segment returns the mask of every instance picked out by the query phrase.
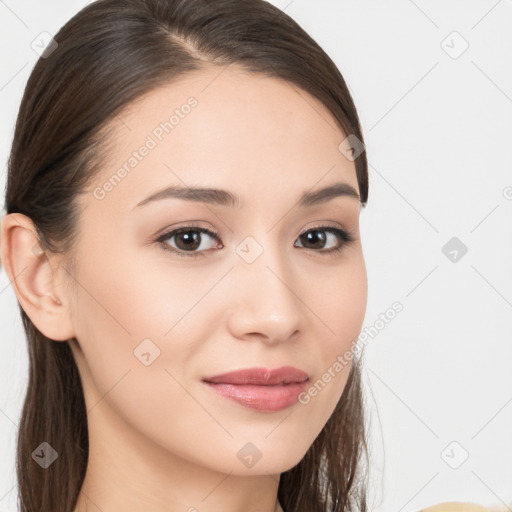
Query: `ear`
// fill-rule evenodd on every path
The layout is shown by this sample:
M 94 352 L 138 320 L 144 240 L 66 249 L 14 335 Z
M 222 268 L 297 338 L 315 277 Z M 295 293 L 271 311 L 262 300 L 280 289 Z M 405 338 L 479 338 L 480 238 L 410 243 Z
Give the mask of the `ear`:
M 30 218 L 20 213 L 6 214 L 2 221 L 0 242 L 1 246 L 1 261 L 20 305 L 38 330 L 47 337 L 56 341 L 65 341 L 75 336 L 74 328 L 70 319 L 68 301 L 64 293 L 65 289 L 61 284 L 63 270 L 59 265 L 57 256 L 48 256 L 41 248 L 36 230 Z

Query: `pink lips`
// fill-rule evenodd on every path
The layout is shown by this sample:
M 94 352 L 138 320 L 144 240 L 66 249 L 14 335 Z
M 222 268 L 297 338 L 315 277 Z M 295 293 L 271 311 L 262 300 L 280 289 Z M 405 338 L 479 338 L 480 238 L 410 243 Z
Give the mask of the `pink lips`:
M 287 366 L 272 370 L 264 368 L 251 368 L 204 378 L 203 382 L 220 395 L 238 402 L 242 405 L 263 412 L 272 412 L 281 410 L 290 406 L 298 401 L 298 396 L 305 388 L 309 379 L 308 374 L 296 368 Z

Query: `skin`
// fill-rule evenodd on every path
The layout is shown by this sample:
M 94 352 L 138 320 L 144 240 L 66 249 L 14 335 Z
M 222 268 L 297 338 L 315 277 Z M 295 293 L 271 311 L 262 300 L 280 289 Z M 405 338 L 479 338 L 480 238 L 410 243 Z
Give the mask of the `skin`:
M 20 214 L 7 215 L 2 222 L 2 258 L 18 300 L 37 328 L 49 338 L 70 344 L 81 375 L 88 413 L 90 452 L 86 477 L 75 511 L 183 511 L 270 512 L 282 510 L 277 501 L 279 475 L 299 462 L 328 420 L 346 385 L 350 363 L 307 404 L 298 403 L 278 412 L 258 412 L 215 394 L 200 381 L 203 377 L 255 366 L 273 368 L 290 365 L 306 371 L 314 384 L 359 335 L 366 309 L 367 277 L 359 231 L 359 199 L 341 196 L 308 208 L 294 208 L 302 193 L 343 181 L 358 190 L 355 165 L 337 149 L 344 136 L 328 110 L 314 97 L 281 80 L 244 72 L 231 66 L 219 75 L 219 68 L 205 68 L 144 96 L 113 121 L 109 162 L 78 201 L 82 207 L 77 243 L 78 265 L 73 274 L 66 271 L 66 255 L 36 254 L 37 240 L 31 220 Z M 191 96 L 196 97 L 198 104 L 135 168 L 100 201 L 93 194 L 144 142 L 148 134 Z M 238 194 L 243 202 L 242 209 L 170 198 L 135 208 L 146 196 L 171 184 L 222 188 Z M 157 235 L 184 225 L 204 227 L 218 233 L 220 241 L 201 233 L 201 257 L 182 257 L 165 250 Z M 344 242 L 326 232 L 326 242 L 310 249 L 300 233 L 327 224 L 347 229 L 355 239 L 338 253 L 321 252 Z M 147 367 L 134 354 L 134 349 L 147 337 L 160 349 L 160 355 Z M 235 250 L 250 235 L 264 251 L 249 264 Z M 257 447 L 262 458 L 250 469 L 236 455 L 248 441 Z M 175 236 L 164 243 L 178 250 L 185 246 Z

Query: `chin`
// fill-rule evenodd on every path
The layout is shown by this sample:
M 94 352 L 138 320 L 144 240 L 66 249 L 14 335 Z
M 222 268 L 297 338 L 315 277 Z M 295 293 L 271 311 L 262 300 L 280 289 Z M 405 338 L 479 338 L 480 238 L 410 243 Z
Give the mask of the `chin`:
M 301 450 L 298 449 L 297 443 L 280 443 L 279 445 L 271 444 L 267 442 L 267 446 L 262 446 L 261 450 L 256 451 L 251 442 L 247 443 L 237 454 L 237 458 L 241 463 L 236 465 L 235 471 L 231 468 L 234 474 L 243 475 L 267 475 L 272 474 L 277 475 L 285 472 L 296 466 L 304 457 L 310 446 L 305 447 Z M 254 456 L 254 460 L 249 459 L 251 454 Z M 249 453 L 249 457 L 245 456 Z M 247 462 L 243 459 L 248 459 Z

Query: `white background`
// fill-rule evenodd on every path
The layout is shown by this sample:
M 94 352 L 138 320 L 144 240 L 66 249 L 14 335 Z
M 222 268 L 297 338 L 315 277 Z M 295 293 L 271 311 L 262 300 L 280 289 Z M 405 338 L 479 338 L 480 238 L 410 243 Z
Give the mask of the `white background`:
M 473 501 L 488 505 L 512 504 L 512 202 L 512 139 L 512 1 L 343 0 L 339 1 L 273 0 L 275 4 L 297 21 L 331 56 L 348 82 L 361 118 L 370 168 L 369 206 L 361 212 L 361 228 L 369 282 L 368 307 L 364 325 L 368 328 L 397 300 L 405 309 L 367 342 L 365 372 L 372 423 L 374 511 L 412 512 L 445 500 Z M 43 30 L 53 34 L 86 3 L 82 1 L 0 1 L 1 72 L 0 179 L 3 188 L 15 118 L 25 83 L 37 57 L 30 44 Z M 17 303 L 4 272 L 0 273 L 0 327 L 2 348 L 0 394 L 0 512 L 16 510 L 14 455 L 16 427 L 27 380 L 27 353 Z M 441 250 L 455 236 L 469 249 L 454 263 Z

